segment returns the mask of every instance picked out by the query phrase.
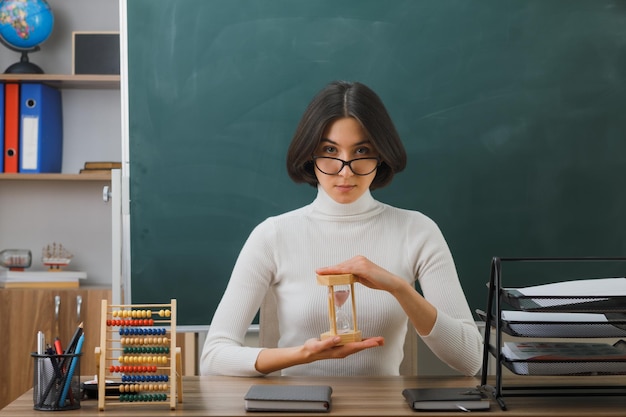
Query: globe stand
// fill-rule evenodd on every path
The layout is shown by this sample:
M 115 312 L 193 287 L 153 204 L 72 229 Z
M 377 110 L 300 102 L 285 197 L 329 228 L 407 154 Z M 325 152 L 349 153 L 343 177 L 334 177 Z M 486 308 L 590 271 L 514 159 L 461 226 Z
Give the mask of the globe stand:
M 8 67 L 5 71 L 6 74 L 43 74 L 44 72 L 41 67 L 29 61 L 28 54 L 30 52 L 36 52 L 40 50 L 40 46 L 35 46 L 29 49 L 20 49 L 16 48 L 9 44 L 0 36 L 0 42 L 5 46 L 13 51 L 21 53 L 20 61 L 13 64 Z

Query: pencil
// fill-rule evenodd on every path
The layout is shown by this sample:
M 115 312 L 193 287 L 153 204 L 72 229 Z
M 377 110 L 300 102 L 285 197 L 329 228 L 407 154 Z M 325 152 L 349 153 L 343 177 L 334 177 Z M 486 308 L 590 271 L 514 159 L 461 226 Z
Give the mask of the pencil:
M 58 400 L 58 407 L 62 409 L 65 405 L 65 402 L 68 392 L 71 393 L 71 384 L 75 369 L 79 360 L 79 356 L 81 352 L 85 336 L 81 334 L 76 344 L 75 349 L 75 355 L 72 359 L 71 364 L 68 371 L 65 376 L 65 378 L 62 382 L 62 389 L 61 394 Z
M 79 339 L 83 331 L 83 322 L 80 322 L 78 325 L 76 330 L 68 346 L 66 353 L 72 353 L 75 349 Z
M 80 322 L 78 325 L 76 330 L 69 343 L 65 352 L 67 354 L 71 354 L 73 353 L 75 349 L 79 339 L 83 331 L 83 322 Z M 69 357 L 65 357 L 63 361 L 63 365 L 62 368 L 65 368 L 67 364 L 66 363 Z

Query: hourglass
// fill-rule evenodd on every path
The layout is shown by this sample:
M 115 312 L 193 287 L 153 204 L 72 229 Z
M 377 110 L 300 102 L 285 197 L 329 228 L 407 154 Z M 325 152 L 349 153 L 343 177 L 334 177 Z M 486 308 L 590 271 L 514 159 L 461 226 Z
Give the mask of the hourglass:
M 357 327 L 355 298 L 354 293 L 354 284 L 355 280 L 353 274 L 344 274 L 340 275 L 317 275 L 317 283 L 328 287 L 328 303 L 330 330 L 320 335 L 322 340 L 332 337 L 338 336 L 342 339 L 339 345 L 362 340 L 361 332 Z M 351 311 L 345 305 L 349 298 L 351 301 Z

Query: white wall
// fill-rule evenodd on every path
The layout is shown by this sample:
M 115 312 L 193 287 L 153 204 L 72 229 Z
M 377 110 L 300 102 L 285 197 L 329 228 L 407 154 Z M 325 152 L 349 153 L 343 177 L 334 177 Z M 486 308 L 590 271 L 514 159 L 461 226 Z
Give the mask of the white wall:
M 70 74 L 72 67 L 72 31 L 119 31 L 119 7 L 118 0 L 47 0 L 53 12 L 55 21 L 51 36 L 41 45 L 41 50 L 29 55 L 31 61 L 40 66 L 47 74 Z M 3 71 L 11 64 L 19 60 L 21 55 L 0 45 L 0 67 Z
M 42 269 L 40 261 L 42 248 L 46 243 L 60 242 L 74 254 L 72 269 L 87 270 L 89 277 L 87 284 L 111 284 L 111 208 L 102 201 L 102 188 L 106 182 L 63 182 L 1 181 L 0 186 L 0 250 L 7 248 L 27 248 L 33 252 L 33 270 Z M 62 173 L 77 173 L 86 161 L 109 160 L 121 161 L 120 90 L 86 90 L 66 89 L 62 91 L 64 132 L 63 161 Z M 51 37 L 41 45 L 41 50 L 30 55 L 30 60 L 40 66 L 47 74 L 72 74 L 72 31 L 119 31 L 119 0 L 48 0 L 55 17 L 55 23 Z M 4 72 L 7 67 L 19 60 L 20 54 L 0 45 L 0 71 Z
M 67 89 L 63 91 L 64 133 L 63 172 L 77 173 L 86 160 L 121 160 L 120 90 L 71 90 Z M 29 55 L 30 61 L 36 63 L 48 74 L 72 74 L 72 31 L 119 31 L 119 7 L 118 0 L 48 0 L 55 18 L 55 22 L 52 34 L 41 46 L 41 50 Z M 19 60 L 20 54 L 0 45 L 0 69 L 3 73 L 7 67 Z

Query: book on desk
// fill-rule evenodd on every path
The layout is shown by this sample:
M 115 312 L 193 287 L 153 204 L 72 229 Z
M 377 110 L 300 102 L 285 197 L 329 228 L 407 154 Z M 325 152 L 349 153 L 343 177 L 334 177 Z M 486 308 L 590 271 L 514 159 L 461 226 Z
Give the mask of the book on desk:
M 244 397 L 244 406 L 247 411 L 289 411 L 326 412 L 330 411 L 331 403 L 332 387 L 325 385 L 252 385 L 249 389 Z
M 416 411 L 462 411 L 489 410 L 490 406 L 489 400 L 483 397 L 482 394 L 475 389 L 469 388 L 405 388 L 402 393 L 410 407 Z

